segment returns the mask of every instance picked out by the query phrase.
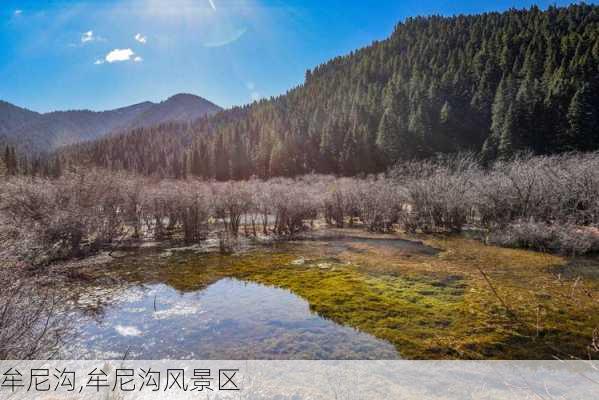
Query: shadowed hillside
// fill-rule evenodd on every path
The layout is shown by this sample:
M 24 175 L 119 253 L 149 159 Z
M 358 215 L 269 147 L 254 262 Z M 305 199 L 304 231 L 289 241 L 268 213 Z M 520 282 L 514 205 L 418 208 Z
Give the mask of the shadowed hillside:
M 0 102 L 0 142 L 4 141 L 15 146 L 23 153 L 52 150 L 60 146 L 98 138 L 112 132 L 150 126 L 166 122 L 191 122 L 203 116 L 213 114 L 221 110 L 218 106 L 200 97 L 187 94 L 178 94 L 159 104 L 145 102 L 130 106 L 108 111 L 98 112 L 86 110 L 60 111 L 41 114 L 17 107 L 5 102 Z

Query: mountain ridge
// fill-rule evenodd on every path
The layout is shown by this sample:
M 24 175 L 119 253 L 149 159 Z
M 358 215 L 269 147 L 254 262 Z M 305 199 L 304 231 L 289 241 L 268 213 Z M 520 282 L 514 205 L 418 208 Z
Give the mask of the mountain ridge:
M 152 126 L 167 122 L 192 122 L 204 116 L 215 114 L 223 109 L 219 106 L 201 97 L 187 93 L 178 93 L 163 101 L 156 103 L 148 101 L 104 111 L 94 111 L 86 109 L 70 110 L 60 110 L 43 113 L 37 112 L 0 100 L 0 142 L 5 142 L 18 148 L 21 153 L 33 153 L 53 150 L 61 146 L 100 138 L 114 132 Z

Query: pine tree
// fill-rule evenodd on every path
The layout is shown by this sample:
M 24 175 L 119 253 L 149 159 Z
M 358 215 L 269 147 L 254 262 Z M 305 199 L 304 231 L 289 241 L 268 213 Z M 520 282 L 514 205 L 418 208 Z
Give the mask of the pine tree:
M 2 178 L 8 175 L 8 173 L 5 162 L 4 157 L 1 157 L 0 160 L 0 178 Z
M 572 98 L 568 111 L 567 119 L 569 123 L 568 137 L 570 142 L 565 145 L 571 148 L 585 151 L 595 149 L 599 141 L 599 112 L 596 101 L 597 96 L 597 92 L 592 89 L 590 83 L 585 83 L 575 94 Z
M 56 156 L 54 162 L 52 173 L 51 173 L 54 178 L 58 178 L 61 176 L 62 176 L 63 171 L 62 166 L 62 162 L 60 156 Z
M 6 175 L 11 175 L 10 170 L 11 154 L 10 149 L 8 145 L 6 145 L 3 157 L 3 163 L 4 167 L 6 170 Z
M 194 146 L 194 147 L 191 154 L 190 173 L 195 177 L 199 177 L 203 174 L 202 173 L 200 154 L 198 148 L 198 146 Z
M 507 160 L 513 157 L 516 153 L 519 144 L 516 135 L 518 124 L 514 105 L 510 105 L 504 116 L 498 143 L 497 151 L 499 158 Z
M 279 141 L 277 141 L 272 148 L 271 156 L 269 158 L 270 162 L 269 169 L 269 176 L 273 177 L 276 176 L 283 176 L 287 175 L 286 162 L 286 156 L 283 143 Z
M 320 144 L 320 157 L 319 170 L 324 173 L 337 173 L 337 152 L 335 126 L 330 124 L 324 128 Z
M 214 147 L 214 164 L 215 178 L 220 181 L 225 181 L 229 180 L 230 176 L 229 165 L 229 161 L 225 147 L 223 135 L 218 135 L 215 142 Z
M 187 179 L 189 165 L 188 164 L 188 159 L 187 152 L 184 152 L 182 156 L 182 158 L 180 168 L 180 177 L 183 179 Z
M 247 153 L 245 146 L 243 142 L 242 135 L 238 130 L 234 134 L 232 146 L 231 157 L 231 167 L 232 179 L 237 180 L 245 179 L 249 178 L 251 170 L 249 159 Z
M 270 169 L 271 157 L 273 146 L 270 136 L 266 136 L 261 139 L 257 148 L 255 156 L 255 161 L 254 163 L 256 172 L 259 177 L 263 179 L 270 177 Z
M 358 142 L 354 134 L 346 134 L 346 137 L 343 148 L 341 156 L 341 171 L 343 175 L 348 176 L 352 176 L 360 172 L 358 166 L 359 161 L 358 148 Z
M 430 139 L 430 122 L 427 117 L 424 105 L 420 103 L 410 115 L 408 128 L 412 135 L 416 140 L 417 144 L 416 151 L 413 155 L 414 158 L 431 156 L 430 146 L 433 144 Z
M 7 145 L 5 149 L 4 160 L 8 175 L 17 175 L 19 167 L 18 166 L 18 160 L 16 154 L 15 148 Z
M 209 150 L 208 144 L 203 140 L 201 140 L 198 147 L 199 159 L 198 166 L 199 164 L 199 175 L 204 179 L 210 179 L 216 176 L 212 167 L 212 163 Z
M 391 109 L 386 109 L 379 124 L 377 136 L 376 144 L 385 157 L 387 162 L 391 164 L 397 161 L 400 157 L 401 150 L 399 136 L 399 122 Z

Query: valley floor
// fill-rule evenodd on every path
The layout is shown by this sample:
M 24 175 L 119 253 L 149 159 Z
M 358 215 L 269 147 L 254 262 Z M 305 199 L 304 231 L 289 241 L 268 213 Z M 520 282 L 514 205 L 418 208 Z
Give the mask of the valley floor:
M 56 343 L 51 346 L 57 357 L 72 357 L 145 358 L 152 356 L 163 358 L 313 358 L 508 359 L 599 358 L 599 260 L 591 257 L 570 258 L 529 251 L 489 246 L 461 235 L 423 235 L 375 234 L 356 229 L 335 229 L 322 226 L 300 240 L 287 243 L 249 241 L 232 254 L 219 254 L 216 244 L 168 248 L 164 245 L 103 254 L 87 260 L 52 266 L 32 277 L 38 287 L 52 288 L 63 300 L 58 314 L 69 315 L 62 324 L 73 338 L 70 347 Z M 232 308 L 226 305 L 234 301 L 231 292 L 244 299 Z M 305 304 L 311 310 L 295 314 Z M 283 289 L 289 292 L 272 292 L 269 288 Z M 81 353 L 83 347 L 95 350 Z

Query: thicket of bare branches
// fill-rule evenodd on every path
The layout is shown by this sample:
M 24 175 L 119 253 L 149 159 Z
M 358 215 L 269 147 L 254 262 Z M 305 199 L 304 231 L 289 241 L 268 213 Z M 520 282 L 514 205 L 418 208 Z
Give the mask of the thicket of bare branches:
M 222 183 L 193 180 L 153 180 L 129 175 L 106 174 L 101 171 L 90 171 L 65 175 L 57 180 L 14 177 L 0 183 L 0 236 L 2 256 L 33 263 L 42 263 L 61 258 L 77 257 L 123 240 L 149 238 L 160 240 L 172 238 L 195 244 L 207 238 L 211 232 L 218 232 L 222 237 L 253 236 L 272 236 L 289 239 L 312 227 L 315 219 L 322 217 L 329 224 L 337 227 L 360 226 L 372 231 L 386 232 L 398 228 L 410 231 L 435 232 L 458 232 L 467 227 L 476 227 L 486 232 L 489 241 L 505 245 L 571 253 L 583 253 L 599 249 L 596 229 L 599 219 L 599 153 L 539 157 L 525 156 L 484 169 L 469 156 L 460 156 L 438 161 L 409 162 L 398 166 L 386 176 L 374 176 L 362 179 L 309 175 L 294 179 L 283 178 Z
M 400 187 L 403 194 L 403 204 L 408 206 L 400 215 L 401 223 L 406 230 L 414 231 L 433 232 L 445 231 L 458 232 L 471 220 L 474 204 L 477 194 L 474 186 L 477 180 L 482 178 L 481 171 L 477 164 L 471 156 L 465 155 L 444 160 L 436 161 L 410 162 L 399 165 L 390 172 L 393 182 Z
M 83 255 L 87 251 L 96 249 L 103 244 L 111 242 L 126 232 L 123 193 L 120 189 L 119 180 L 100 173 L 85 174 L 81 173 L 56 180 L 21 178 L 12 179 L 3 183 L 0 200 L 0 212 L 3 223 L 3 245 L 16 251 L 25 253 L 30 261 L 43 262 L 47 259 L 68 258 Z
M 35 359 L 50 358 L 65 338 L 66 328 L 66 317 L 58 311 L 61 301 L 51 289 L 38 287 L 26 284 L 21 281 L 11 282 L 7 279 L 1 279 L 2 288 L 0 295 L 0 360 Z
M 468 156 L 462 156 L 436 163 L 426 162 L 399 166 L 392 173 L 396 182 L 407 190 L 407 202 L 413 210 L 407 215 L 411 222 L 405 225 L 409 228 L 427 231 L 458 231 L 467 226 L 482 228 L 489 233 L 487 238 L 489 242 L 507 246 L 534 248 L 538 250 L 578 254 L 599 250 L 599 236 L 596 228 L 599 221 L 599 153 L 594 153 L 538 156 L 523 155 L 507 162 L 499 162 L 487 169 L 482 168 Z

